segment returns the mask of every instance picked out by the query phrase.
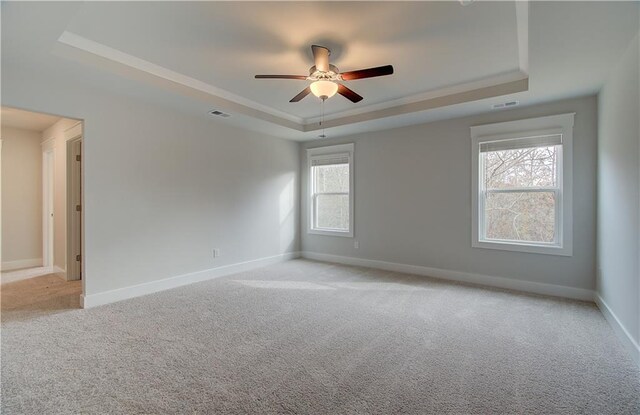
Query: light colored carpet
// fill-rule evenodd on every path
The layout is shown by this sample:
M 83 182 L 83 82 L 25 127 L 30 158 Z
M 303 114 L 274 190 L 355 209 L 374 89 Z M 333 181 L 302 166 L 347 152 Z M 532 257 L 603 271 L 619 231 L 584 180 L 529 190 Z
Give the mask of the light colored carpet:
M 474 287 L 400 274 L 301 260 L 297 260 L 98 308 L 20 318 L 14 313 L 2 322 L 2 414 L 96 413 L 151 414 L 202 413 L 255 414 L 490 414 L 638 414 L 640 410 L 640 374 L 594 304 Z

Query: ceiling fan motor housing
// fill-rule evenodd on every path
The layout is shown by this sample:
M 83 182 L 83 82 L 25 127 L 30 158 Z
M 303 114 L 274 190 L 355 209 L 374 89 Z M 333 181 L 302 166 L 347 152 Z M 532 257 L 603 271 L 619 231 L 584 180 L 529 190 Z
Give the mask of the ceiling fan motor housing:
M 309 68 L 309 72 L 310 74 L 308 78 L 310 80 L 322 80 L 337 81 L 342 80 L 339 74 L 339 69 L 335 66 L 329 63 L 329 71 L 325 72 L 318 70 L 315 65 Z

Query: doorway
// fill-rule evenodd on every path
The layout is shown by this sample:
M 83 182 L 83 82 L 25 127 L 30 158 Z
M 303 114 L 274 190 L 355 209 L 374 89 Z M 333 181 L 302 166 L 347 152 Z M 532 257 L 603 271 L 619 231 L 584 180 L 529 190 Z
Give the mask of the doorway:
M 1 266 L 0 279 L 1 304 L 3 321 L 11 316 L 18 318 L 61 311 L 81 307 L 84 288 L 83 261 L 82 162 L 83 124 L 80 120 L 1 106 L 1 119 L 2 147 L 0 169 L 0 259 Z

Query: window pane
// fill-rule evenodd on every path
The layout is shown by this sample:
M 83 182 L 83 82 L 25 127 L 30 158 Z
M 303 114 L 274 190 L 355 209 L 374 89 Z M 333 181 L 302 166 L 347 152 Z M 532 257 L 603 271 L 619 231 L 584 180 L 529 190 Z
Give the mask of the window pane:
M 482 153 L 484 158 L 485 189 L 501 189 L 519 187 L 557 187 L 558 146 L 550 146 L 488 152 Z
M 323 195 L 321 194 L 316 196 L 316 228 L 333 229 L 348 231 L 349 229 L 349 195 Z
M 550 243 L 554 242 L 555 230 L 555 209 L 556 201 L 554 192 L 490 193 L 486 193 L 485 215 L 485 230 L 487 239 L 493 239 Z
M 315 181 L 315 189 L 316 193 L 349 193 L 349 164 L 338 164 L 336 165 L 313 166 L 313 170 Z

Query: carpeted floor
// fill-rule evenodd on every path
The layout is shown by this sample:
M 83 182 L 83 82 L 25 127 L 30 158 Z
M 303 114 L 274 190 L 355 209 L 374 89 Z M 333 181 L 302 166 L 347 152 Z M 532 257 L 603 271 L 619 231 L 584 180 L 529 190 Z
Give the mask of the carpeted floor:
M 301 260 L 297 260 L 93 309 L 21 316 L 16 310 L 2 318 L 2 414 L 112 414 L 245 414 L 446 414 L 640 414 L 640 374 L 594 304 L 474 287 L 400 274 Z

